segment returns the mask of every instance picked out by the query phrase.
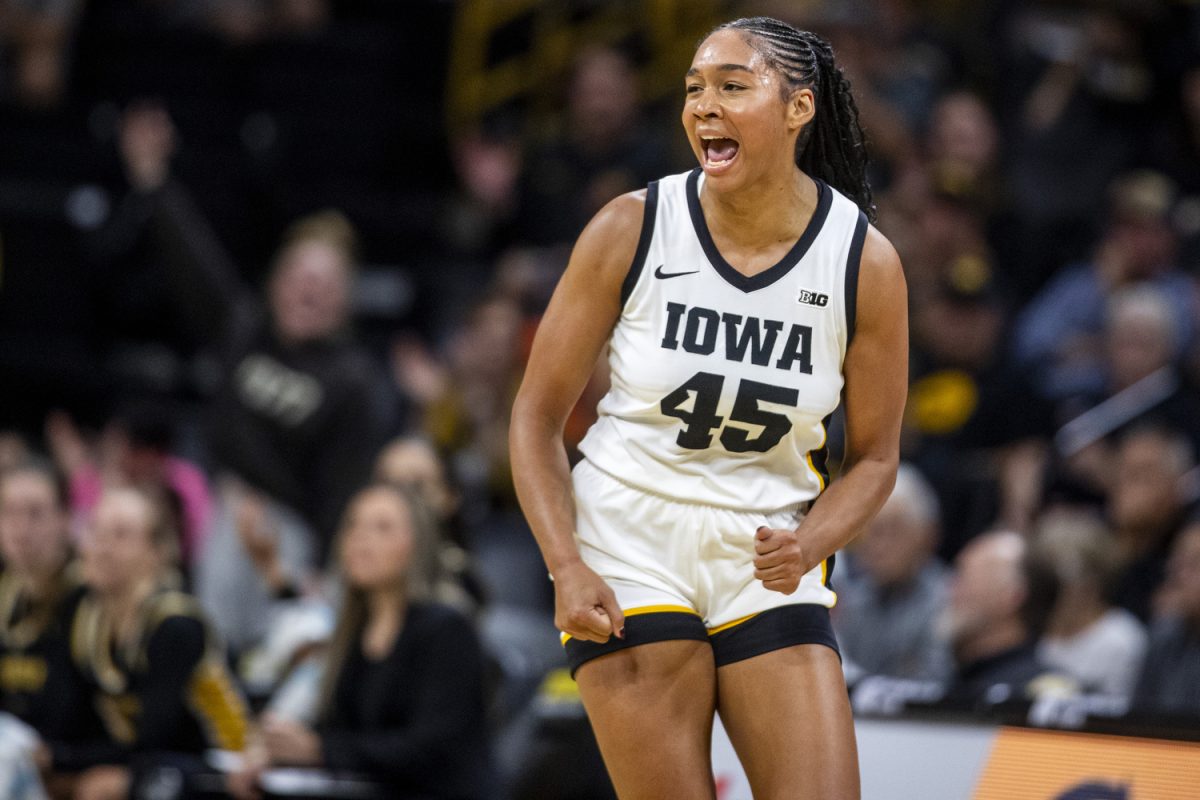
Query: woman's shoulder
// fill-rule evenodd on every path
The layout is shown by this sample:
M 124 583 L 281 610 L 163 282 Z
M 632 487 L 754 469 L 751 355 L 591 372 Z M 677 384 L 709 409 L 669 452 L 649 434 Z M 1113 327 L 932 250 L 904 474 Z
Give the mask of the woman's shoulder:
M 642 189 L 617 196 L 604 205 L 588 222 L 574 244 L 564 283 L 594 298 L 596 292 L 611 292 L 613 297 L 617 297 L 637 252 L 647 208 L 647 189 Z
M 1123 646 L 1132 645 L 1143 645 L 1148 638 L 1147 629 L 1137 617 L 1124 608 L 1115 607 L 1110 609 L 1096 622 L 1096 629 L 1104 636 Z
M 873 224 L 868 224 L 863 239 L 857 274 L 857 296 L 858 318 L 879 321 L 896 314 L 897 299 L 907 300 L 907 285 L 900 257 L 896 249 L 887 237 Z
M 168 589 L 157 593 L 147 600 L 143 610 L 143 628 L 147 640 L 156 639 L 208 641 L 210 634 L 208 620 L 198 600 L 190 594 L 176 589 Z
M 898 271 L 902 269 L 899 254 L 890 240 L 874 223 L 869 223 L 867 227 L 863 243 L 862 257 L 861 262 L 862 268 L 880 272 Z
M 581 241 L 590 234 L 604 236 L 632 237 L 635 243 L 644 219 L 649 189 L 643 188 L 619 195 L 608 202 L 594 215 L 581 236 Z

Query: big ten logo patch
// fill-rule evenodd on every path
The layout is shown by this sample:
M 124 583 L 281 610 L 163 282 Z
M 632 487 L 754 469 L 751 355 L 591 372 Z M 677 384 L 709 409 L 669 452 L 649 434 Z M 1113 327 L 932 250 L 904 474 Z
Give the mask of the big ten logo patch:
M 800 289 L 797 299 L 797 303 L 809 305 L 821 308 L 827 307 L 829 300 L 829 295 L 824 293 L 815 292 L 807 289 Z

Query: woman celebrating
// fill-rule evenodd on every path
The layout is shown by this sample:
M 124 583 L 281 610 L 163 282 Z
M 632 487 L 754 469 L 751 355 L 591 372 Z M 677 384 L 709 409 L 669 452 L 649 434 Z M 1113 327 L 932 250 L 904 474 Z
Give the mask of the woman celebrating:
M 255 797 L 258 773 L 270 765 L 312 766 L 367 775 L 388 787 L 390 797 L 447 800 L 480 800 L 490 796 L 482 659 L 479 644 L 468 620 L 450 607 L 425 601 L 437 579 L 437 533 L 434 521 L 399 489 L 379 484 L 362 491 L 351 500 L 337 544 L 346 589 L 325 670 L 317 728 L 277 718 L 264 719 L 260 746 L 253 748 L 247 769 L 236 777 L 233 788 L 238 797 Z
M 684 128 L 701 167 L 613 200 L 585 229 L 543 321 L 513 413 L 511 447 L 518 492 L 554 581 L 559 626 L 608 769 L 621 798 L 715 797 L 708 752 L 714 711 L 718 709 L 757 798 L 857 798 L 859 787 L 852 720 L 828 613 L 837 598 L 828 586 L 835 552 L 860 532 L 888 496 L 895 478 L 907 369 L 906 287 L 896 251 L 872 226 L 862 133 L 848 86 L 825 39 L 775 20 L 755 17 L 720 26 L 700 46 L 685 79 Z M 599 405 L 599 418 L 579 448 L 586 458 L 570 474 L 561 438 L 564 421 L 607 342 L 613 387 Z M 846 408 L 846 452 L 842 477 L 828 486 L 824 450 L 827 420 L 841 400 Z
M 226 669 L 225 658 L 194 598 L 172 588 L 178 579 L 173 567 L 178 545 L 168 512 L 141 490 L 111 488 L 100 499 L 82 539 L 80 549 L 83 577 L 90 591 L 77 610 L 71 629 L 71 652 L 77 667 L 93 690 L 93 703 L 106 728 L 108 739 L 79 749 L 73 760 L 91 765 L 80 777 L 75 796 L 90 798 L 124 798 L 158 765 L 168 765 L 186 775 L 205 771 L 202 755 L 207 749 L 242 750 L 246 727 L 245 707 Z

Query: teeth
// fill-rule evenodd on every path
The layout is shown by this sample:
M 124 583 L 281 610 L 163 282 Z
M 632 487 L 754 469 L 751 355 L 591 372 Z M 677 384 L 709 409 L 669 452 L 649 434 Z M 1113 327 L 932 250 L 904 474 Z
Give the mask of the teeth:
M 717 168 L 722 167 L 732 162 L 737 156 L 737 150 L 730 158 L 722 160 L 714 160 L 709 157 L 705 147 L 705 158 L 708 165 Z M 704 145 L 718 140 L 725 140 L 729 138 L 724 136 L 706 135 L 700 135 L 699 137 Z

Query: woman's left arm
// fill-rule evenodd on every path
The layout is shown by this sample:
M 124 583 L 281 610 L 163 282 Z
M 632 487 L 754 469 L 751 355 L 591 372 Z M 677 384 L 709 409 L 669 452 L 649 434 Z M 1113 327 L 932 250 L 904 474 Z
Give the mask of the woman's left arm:
M 856 537 L 880 509 L 893 488 L 899 457 L 899 438 L 907 392 L 908 372 L 908 333 L 907 288 L 898 254 L 887 239 L 871 226 L 864 243 L 859 276 L 855 330 L 843 364 L 846 443 L 842 476 L 827 488 L 796 530 L 760 528 L 756 537 L 755 576 L 769 589 L 789 594 L 797 589 L 801 576 Z

